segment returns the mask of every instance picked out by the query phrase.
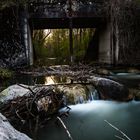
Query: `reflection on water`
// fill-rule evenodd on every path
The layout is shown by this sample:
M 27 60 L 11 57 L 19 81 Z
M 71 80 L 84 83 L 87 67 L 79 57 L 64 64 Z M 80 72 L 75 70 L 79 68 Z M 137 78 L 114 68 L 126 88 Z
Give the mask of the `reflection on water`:
M 28 85 L 43 84 L 47 85 L 57 83 L 71 83 L 71 79 L 69 77 L 63 76 L 36 76 L 20 74 L 18 74 L 14 76 L 9 79 L 2 81 L 0 81 L 0 87 L 5 87 L 5 88 L 11 85 L 18 83 L 20 83 Z M 138 87 L 140 84 L 140 74 L 138 73 L 114 73 L 111 75 L 107 77 L 109 78 L 122 83 L 128 86 L 129 87 Z
M 46 84 L 44 85 L 47 85 L 59 83 L 70 83 L 71 82 L 70 78 L 69 78 L 65 76 L 46 76 L 45 79 L 44 83 Z
M 49 76 L 51 77 L 45 77 L 45 85 L 47 85 L 54 84 L 55 83 L 54 78 L 54 76 Z
M 111 74 L 113 75 L 109 76 L 109 78 L 119 82 L 122 83 L 128 87 L 138 87 L 140 84 L 140 74 L 136 73 L 114 73 L 116 74 Z
M 64 76 L 37 76 L 27 75 L 21 74 L 23 75 L 16 75 L 12 77 L 9 79 L 2 81 L 0 81 L 0 88 L 4 88 L 2 89 L 6 88 L 11 85 L 19 83 L 22 84 L 28 85 L 43 84 L 47 85 L 57 83 L 70 83 L 71 81 L 68 77 Z
M 139 134 L 140 124 L 140 117 L 139 119 L 140 112 L 139 105 L 140 107 L 140 102 L 135 102 L 133 101 L 128 103 L 124 103 L 108 101 L 95 101 L 85 104 L 81 104 L 70 106 L 72 109 L 68 118 L 62 118 L 70 132 L 73 137 L 74 140 L 116 140 L 115 135 L 117 135 L 121 136 L 118 132 L 108 125 L 104 120 L 108 120 L 109 122 L 113 124 L 124 132 L 133 140 L 139 140 L 140 138 Z M 67 140 L 68 138 L 65 132 L 65 131 L 61 125 L 57 125 L 52 121 L 43 129 L 39 131 L 38 138 L 40 140 Z

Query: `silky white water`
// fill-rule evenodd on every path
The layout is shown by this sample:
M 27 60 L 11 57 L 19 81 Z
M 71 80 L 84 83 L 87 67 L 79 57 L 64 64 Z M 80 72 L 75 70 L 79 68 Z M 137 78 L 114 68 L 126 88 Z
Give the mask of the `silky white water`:
M 118 139 L 114 136 L 117 135 L 123 137 L 120 133 L 107 124 L 104 120 L 107 120 L 121 130 L 131 138 L 129 139 L 136 140 L 140 140 L 140 133 L 139 135 L 140 127 L 140 102 L 136 102 L 134 101 L 126 103 L 117 102 L 109 101 L 101 101 L 97 100 L 99 101 L 93 101 L 89 103 L 83 104 L 79 104 L 70 106 L 72 110 L 71 109 L 70 113 L 68 117 L 62 117 L 62 119 L 70 132 L 74 140 L 116 140 Z M 52 120 L 47 126 L 39 131 L 38 138 L 40 140 L 67 140 L 69 139 L 64 129 L 61 124 L 57 125 Z

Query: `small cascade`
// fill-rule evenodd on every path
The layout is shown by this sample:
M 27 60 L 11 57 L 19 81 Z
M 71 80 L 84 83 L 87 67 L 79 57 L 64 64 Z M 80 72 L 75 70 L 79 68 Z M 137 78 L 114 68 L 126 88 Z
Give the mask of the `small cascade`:
M 80 104 L 85 103 L 84 97 L 82 96 L 76 96 L 75 99 L 75 104 Z
M 63 103 L 69 105 L 76 104 L 81 104 L 89 102 L 94 100 L 98 100 L 99 99 L 99 95 L 97 91 L 93 85 L 88 85 L 76 84 L 73 84 L 69 85 L 61 85 L 57 86 L 57 91 L 59 91 L 59 92 L 64 94 L 63 101 L 65 102 Z
M 93 88 L 89 90 L 86 96 L 86 100 L 84 96 L 84 95 L 81 94 L 80 96 L 79 94 L 74 96 L 74 100 L 75 104 L 81 104 L 93 101 L 94 100 L 99 100 L 99 95 L 97 90 Z
M 89 96 L 88 101 L 99 100 L 99 95 L 96 89 L 92 90 L 94 91 L 89 91 Z

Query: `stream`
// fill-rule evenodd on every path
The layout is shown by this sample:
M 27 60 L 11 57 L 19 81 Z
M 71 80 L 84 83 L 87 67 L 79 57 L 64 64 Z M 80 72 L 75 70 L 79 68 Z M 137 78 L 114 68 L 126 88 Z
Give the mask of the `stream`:
M 71 106 L 70 106 L 72 110 L 70 111 L 70 115 L 66 118 L 62 118 L 62 119 L 70 132 L 74 140 L 117 140 L 116 136 L 114 135 L 122 136 L 119 132 L 115 130 L 104 121 L 105 120 L 109 121 L 111 123 L 121 130 L 126 134 L 133 140 L 139 140 L 140 138 L 139 132 L 140 126 L 140 120 L 139 115 L 140 117 L 140 112 L 139 105 L 140 107 L 140 102 L 137 102 L 133 101 L 128 103 L 124 103 L 109 101 L 92 101 L 92 102 L 85 104 L 79 104 Z M 52 120 L 46 127 L 46 128 L 41 129 L 38 134 L 38 140 L 68 140 L 68 137 L 62 125 L 56 125 Z
M 107 101 L 97 100 L 93 100 L 93 101 L 86 103 L 82 104 L 70 105 L 71 110 L 69 116 L 67 117 L 62 117 L 62 119 L 70 132 L 73 138 L 73 140 L 115 140 L 120 139 L 115 136 L 118 136 L 124 138 L 121 134 L 104 121 L 105 120 L 106 120 L 121 130 L 127 135 L 128 135 L 131 140 L 140 140 L 139 130 L 140 130 L 140 101 L 122 102 Z M 12 84 L 21 83 L 30 85 L 34 85 L 34 83 L 45 84 L 53 84 L 53 82 L 60 83 L 69 83 L 69 79 L 65 77 L 56 77 L 52 76 L 46 77 L 33 77 L 29 75 L 19 75 L 14 78 L 9 80 L 10 81 L 5 81 L 5 83 L 1 86 L 6 87 Z M 49 121 L 45 128 L 40 129 L 38 132 L 37 137 L 36 135 L 37 140 L 69 140 L 69 139 L 65 130 L 62 126 L 61 124 L 56 124 L 54 119 L 53 121 Z M 133 88 L 138 88 L 140 85 L 140 74 L 130 73 L 117 73 L 110 75 L 108 78 L 118 81 L 124 84 L 128 87 Z M 66 109 L 63 109 L 59 111 L 63 111 Z M 32 134 L 27 133 L 30 135 Z
M 109 122 L 114 125 L 128 135 L 130 139 L 135 140 L 139 140 L 140 138 L 139 132 L 140 126 L 140 111 L 139 106 L 140 108 L 140 102 L 132 101 L 127 103 L 123 103 L 119 102 L 110 101 L 92 100 L 94 101 L 84 104 L 71 105 L 70 108 L 71 108 L 70 115 L 67 117 L 63 117 L 62 119 L 70 132 L 74 140 L 118 140 L 115 136 L 119 136 L 123 138 L 124 138 L 119 132 L 114 129 L 103 120 L 106 120 Z M 61 124 L 57 125 L 55 124 L 53 119 L 53 121 L 50 121 L 46 128 L 41 129 L 38 134 L 37 137 L 38 140 L 67 140 L 69 139 L 66 132 L 62 126 Z M 109 77 L 109 78 L 120 82 L 124 84 L 128 87 L 135 88 L 139 86 L 140 82 L 140 75 L 138 74 L 121 73 L 117 73 L 110 76 Z

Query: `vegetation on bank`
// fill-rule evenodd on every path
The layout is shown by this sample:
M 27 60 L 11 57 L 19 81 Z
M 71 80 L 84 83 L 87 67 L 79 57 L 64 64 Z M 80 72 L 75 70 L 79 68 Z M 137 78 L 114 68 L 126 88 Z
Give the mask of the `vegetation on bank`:
M 13 72 L 12 71 L 8 69 L 0 68 L 0 79 L 12 78 L 11 77 L 13 76 Z
M 2 10 L 8 7 L 15 6 L 23 5 L 28 4 L 26 3 L 32 1 L 30 0 L 3 0 L 1 1 L 0 2 L 0 10 Z
M 34 45 L 36 59 L 41 59 L 44 61 L 49 58 L 53 61 L 53 59 L 59 63 L 64 63 L 69 61 L 69 30 L 67 29 L 56 29 L 52 30 L 35 30 L 33 33 L 33 47 Z M 87 50 L 89 41 L 92 39 L 95 29 L 73 29 L 73 39 L 74 57 L 75 61 L 80 61 L 84 59 L 86 51 Z

